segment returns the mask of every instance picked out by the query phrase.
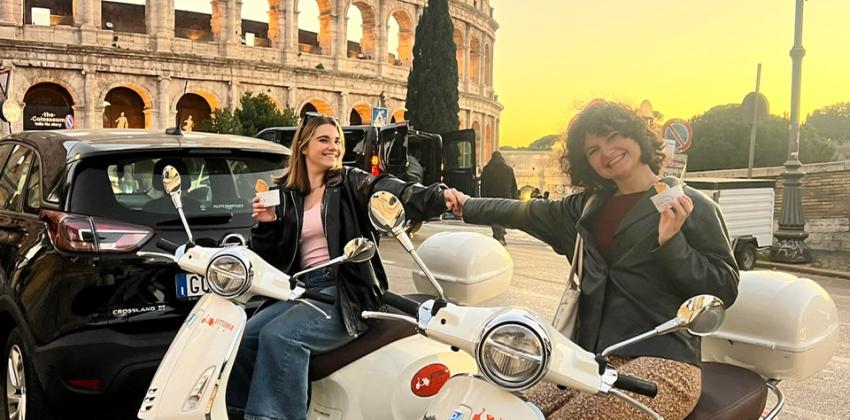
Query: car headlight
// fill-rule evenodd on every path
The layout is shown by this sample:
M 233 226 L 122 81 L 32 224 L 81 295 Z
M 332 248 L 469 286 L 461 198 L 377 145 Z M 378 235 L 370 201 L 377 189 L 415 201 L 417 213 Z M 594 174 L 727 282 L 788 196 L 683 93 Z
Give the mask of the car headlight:
M 547 371 L 551 352 L 551 344 L 543 327 L 527 312 L 519 310 L 512 310 L 497 316 L 489 322 L 477 346 L 476 357 L 479 370 L 488 380 L 507 389 L 517 391 L 529 388 L 541 380 Z
M 235 253 L 225 252 L 214 257 L 209 264 L 206 275 L 206 280 L 211 291 L 223 297 L 235 297 L 247 291 L 250 286 L 251 280 L 253 276 L 253 272 L 250 261 Z

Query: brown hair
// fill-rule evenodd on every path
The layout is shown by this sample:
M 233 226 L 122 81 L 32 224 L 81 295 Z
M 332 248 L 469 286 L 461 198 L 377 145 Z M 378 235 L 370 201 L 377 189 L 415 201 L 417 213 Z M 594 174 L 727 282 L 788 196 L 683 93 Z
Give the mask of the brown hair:
M 639 145 L 641 154 L 640 161 L 648 165 L 654 173 L 658 174 L 663 166 L 666 156 L 663 151 L 664 143 L 653 128 L 633 110 L 625 105 L 604 101 L 597 101 L 585 108 L 575 119 L 567 131 L 565 152 L 561 159 L 562 170 L 568 174 L 573 185 L 583 187 L 588 190 L 594 191 L 614 186 L 613 181 L 601 177 L 591 168 L 584 151 L 584 147 L 587 136 L 592 135 L 606 137 L 615 132 L 633 140 Z
M 318 114 L 309 113 L 302 118 L 301 122 L 294 135 L 291 151 L 291 155 L 288 166 L 288 172 L 282 177 L 275 179 L 278 184 L 302 194 L 307 194 L 312 190 L 307 172 L 306 158 L 302 151 L 312 138 L 319 127 L 325 125 L 332 125 L 336 128 L 340 141 L 340 156 L 335 166 L 328 171 L 325 175 L 326 181 L 331 172 L 341 171 L 342 167 L 342 157 L 345 152 L 345 143 L 344 134 L 341 127 L 335 118 Z

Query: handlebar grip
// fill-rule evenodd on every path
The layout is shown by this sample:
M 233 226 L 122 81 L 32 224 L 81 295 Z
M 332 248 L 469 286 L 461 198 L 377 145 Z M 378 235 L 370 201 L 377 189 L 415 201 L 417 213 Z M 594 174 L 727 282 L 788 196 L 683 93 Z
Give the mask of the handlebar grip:
M 416 301 L 389 291 L 386 291 L 383 295 L 382 300 L 388 305 L 398 309 L 408 315 L 415 317 L 417 317 L 419 309 L 420 303 Z
M 620 373 L 617 378 L 613 386 L 619 389 L 632 392 L 653 398 L 657 395 L 657 386 L 655 383 Z
M 306 290 L 302 296 L 303 298 L 307 298 L 321 302 L 331 304 L 335 304 L 335 297 L 333 296 L 327 295 L 320 292 L 311 290 Z
M 161 249 L 171 253 L 175 253 L 181 245 L 161 237 L 156 241 L 156 246 Z

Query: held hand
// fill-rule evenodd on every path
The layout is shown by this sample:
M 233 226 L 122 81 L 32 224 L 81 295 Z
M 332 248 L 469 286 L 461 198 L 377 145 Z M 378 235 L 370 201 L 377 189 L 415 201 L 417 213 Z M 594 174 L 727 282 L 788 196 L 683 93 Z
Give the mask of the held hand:
M 693 201 L 687 196 L 679 196 L 676 200 L 672 201 L 669 207 L 665 208 L 661 215 L 659 225 L 659 234 L 658 241 L 660 246 L 666 244 L 674 235 L 680 231 L 685 221 L 693 210 Z
M 469 198 L 469 196 L 453 188 L 444 191 L 444 195 L 446 202 L 446 206 L 454 215 L 458 217 L 462 217 L 463 213 L 463 206 Z
M 271 222 L 276 220 L 276 216 L 275 211 L 276 206 L 269 207 L 265 207 L 258 197 L 254 197 L 252 204 L 252 218 L 259 222 Z

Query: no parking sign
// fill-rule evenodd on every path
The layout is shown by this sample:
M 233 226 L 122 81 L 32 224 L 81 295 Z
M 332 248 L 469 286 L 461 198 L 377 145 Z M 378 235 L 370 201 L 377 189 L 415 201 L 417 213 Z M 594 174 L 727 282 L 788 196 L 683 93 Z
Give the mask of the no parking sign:
M 66 129 L 70 129 L 74 127 L 74 123 L 75 121 L 73 115 L 69 114 L 65 116 L 64 121 L 64 125 Z
M 663 134 L 665 139 L 671 139 L 676 141 L 676 153 L 684 153 L 691 147 L 693 139 L 693 132 L 691 126 L 685 121 L 681 119 L 671 119 L 666 122 L 663 129 Z

